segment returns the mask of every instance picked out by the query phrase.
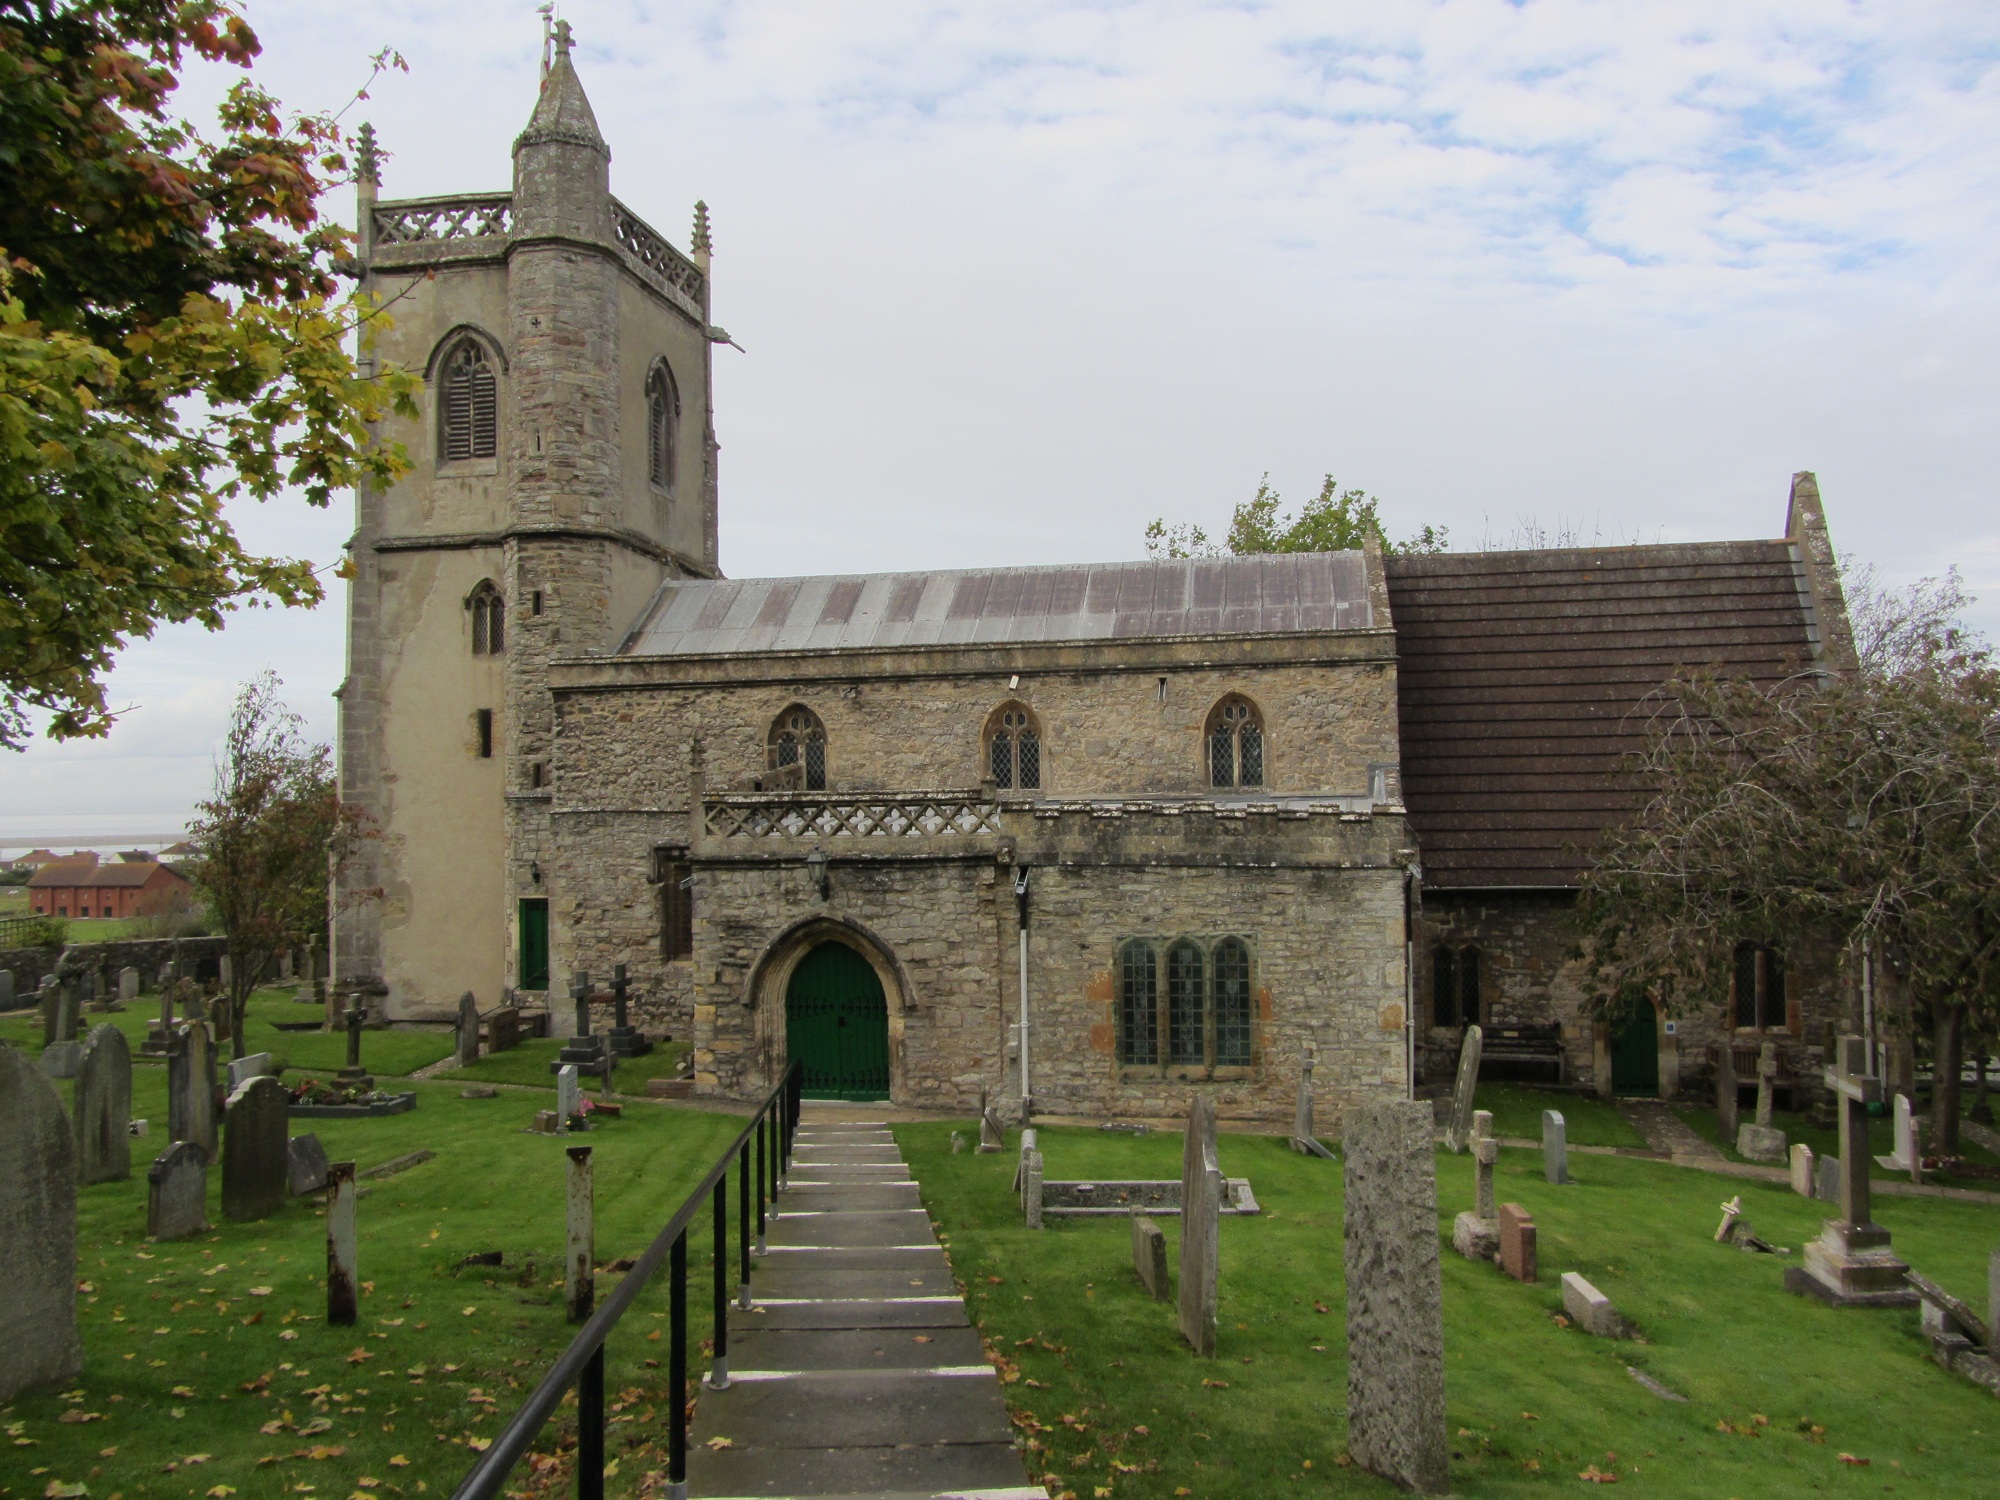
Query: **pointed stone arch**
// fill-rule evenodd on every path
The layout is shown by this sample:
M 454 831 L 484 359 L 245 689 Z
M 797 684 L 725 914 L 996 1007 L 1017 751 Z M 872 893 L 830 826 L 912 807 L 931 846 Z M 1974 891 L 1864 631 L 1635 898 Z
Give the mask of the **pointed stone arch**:
M 856 951 L 868 964 L 881 984 L 887 1006 L 890 1056 L 890 1089 L 892 1100 L 903 1096 L 902 1043 L 905 1018 L 916 1009 L 915 993 L 906 969 L 887 941 L 863 924 L 841 916 L 817 915 L 798 921 L 773 938 L 752 966 L 748 990 L 759 1070 L 767 1084 L 776 1084 L 787 1058 L 786 1005 L 791 980 L 802 959 L 825 943 L 836 943 Z

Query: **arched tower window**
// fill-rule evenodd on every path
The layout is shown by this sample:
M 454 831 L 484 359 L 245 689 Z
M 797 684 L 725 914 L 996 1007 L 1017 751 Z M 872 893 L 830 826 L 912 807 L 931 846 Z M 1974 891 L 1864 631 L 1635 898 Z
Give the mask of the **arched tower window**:
M 478 339 L 466 335 L 444 355 L 439 406 L 439 450 L 445 462 L 493 457 L 497 455 L 497 380 L 487 352 Z
M 482 580 L 467 598 L 466 607 L 470 613 L 472 653 L 477 656 L 496 656 L 503 653 L 505 646 L 505 604 L 500 592 L 491 580 Z
M 654 366 L 648 379 L 646 392 L 648 413 L 648 471 L 651 484 L 671 494 L 675 490 L 677 463 L 676 439 L 681 408 L 677 386 L 670 371 L 663 361 Z
M 794 705 L 780 714 L 771 727 L 768 748 L 768 763 L 772 770 L 796 764 L 801 765 L 804 785 L 807 790 L 824 790 L 826 786 L 826 735 L 819 718 L 804 706 Z
M 1042 786 L 1042 744 L 1039 729 L 1031 712 L 1020 703 L 1010 703 L 995 712 L 988 721 L 986 765 L 992 778 L 1000 789 L 1036 790 Z
M 1216 705 L 1209 716 L 1205 739 L 1211 785 L 1216 788 L 1259 787 L 1264 784 L 1264 733 L 1260 714 L 1247 698 L 1232 694 Z

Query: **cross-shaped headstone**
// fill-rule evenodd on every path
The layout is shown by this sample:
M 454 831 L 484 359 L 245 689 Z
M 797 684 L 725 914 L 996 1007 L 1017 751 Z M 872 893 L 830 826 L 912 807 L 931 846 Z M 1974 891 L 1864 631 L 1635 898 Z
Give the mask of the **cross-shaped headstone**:
M 1840 1038 L 1837 1069 L 1825 1070 L 1825 1084 L 1839 1099 L 1839 1134 L 1841 1154 L 1840 1220 L 1855 1226 L 1870 1224 L 1872 1215 L 1869 1174 L 1871 1161 L 1868 1132 L 1868 1105 L 1882 1099 L 1881 1078 L 1868 1074 L 1865 1043 L 1861 1037 L 1850 1035 Z
M 360 1003 L 359 993 L 350 996 L 349 1006 L 345 1016 L 345 1023 L 347 1034 L 347 1069 L 359 1070 L 361 1063 L 361 1036 L 365 1014 Z
M 587 1037 L 591 1034 L 589 1019 L 589 980 L 586 971 L 577 971 L 571 984 L 571 996 L 575 1006 L 576 1021 L 575 1036 Z
M 1762 1127 L 1771 1127 L 1773 1122 L 1774 1095 L 1777 1072 L 1777 1051 L 1775 1042 L 1765 1041 L 1760 1048 L 1758 1070 L 1759 1079 L 1756 1112 L 1756 1124 Z

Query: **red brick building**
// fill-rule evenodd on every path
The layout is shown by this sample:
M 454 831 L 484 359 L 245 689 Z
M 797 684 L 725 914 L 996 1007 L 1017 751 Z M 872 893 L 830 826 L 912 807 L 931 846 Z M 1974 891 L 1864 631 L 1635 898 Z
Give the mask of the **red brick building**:
M 146 914 L 163 907 L 176 893 L 192 889 L 189 880 L 171 866 L 155 861 L 107 864 L 68 862 L 43 866 L 28 883 L 33 913 L 61 917 L 120 918 Z

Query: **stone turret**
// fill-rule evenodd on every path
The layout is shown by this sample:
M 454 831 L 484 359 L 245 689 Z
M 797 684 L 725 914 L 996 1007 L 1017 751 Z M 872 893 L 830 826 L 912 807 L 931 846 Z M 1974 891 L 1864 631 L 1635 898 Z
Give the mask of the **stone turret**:
M 515 233 L 522 236 L 565 235 L 599 243 L 612 242 L 609 177 L 610 152 L 571 59 L 572 37 L 568 21 L 557 21 L 554 30 L 554 57 L 529 123 L 513 144 Z

